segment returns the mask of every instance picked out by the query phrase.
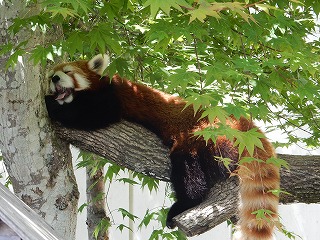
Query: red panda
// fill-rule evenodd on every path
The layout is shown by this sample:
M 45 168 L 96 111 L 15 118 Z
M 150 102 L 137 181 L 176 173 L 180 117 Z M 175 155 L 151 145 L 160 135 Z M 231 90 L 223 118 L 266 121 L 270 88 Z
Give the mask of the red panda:
M 240 159 L 249 155 L 246 149 L 239 157 L 239 152 L 232 141 L 223 136 L 217 138 L 216 142 L 210 141 L 206 143 L 203 138 L 197 138 L 192 134 L 196 131 L 212 125 L 207 118 L 201 118 L 202 111 L 194 112 L 192 105 L 186 106 L 185 100 L 162 92 L 146 86 L 123 79 L 116 75 L 112 77 L 101 77 L 103 72 L 109 64 L 109 58 L 105 55 L 98 55 L 88 61 L 84 60 L 59 64 L 49 73 L 51 95 L 45 96 L 46 104 L 49 116 L 52 120 L 59 121 L 66 127 L 84 130 L 93 130 L 106 127 L 123 119 L 137 123 L 152 131 L 170 148 L 171 170 L 170 178 L 176 197 L 176 201 L 169 210 L 167 217 L 167 226 L 171 228 L 176 227 L 173 218 L 184 211 L 201 203 L 214 183 L 229 177 L 227 169 L 217 161 L 217 157 L 230 158 L 233 162 L 233 169 L 237 168 L 237 173 L 240 180 L 240 194 L 239 227 L 241 235 L 239 239 L 246 240 L 267 240 L 272 239 L 273 230 L 278 220 L 277 209 L 279 198 L 270 191 L 279 188 L 279 169 L 274 165 L 264 162 L 275 155 L 272 145 L 265 137 L 261 139 L 264 150 L 256 147 L 253 157 L 263 160 L 243 164 L 237 167 L 237 163 Z M 230 115 L 228 123 L 232 128 L 242 131 L 247 131 L 256 127 L 252 122 L 242 116 L 239 120 Z M 266 209 L 265 217 L 258 217 L 253 213 L 261 209 Z

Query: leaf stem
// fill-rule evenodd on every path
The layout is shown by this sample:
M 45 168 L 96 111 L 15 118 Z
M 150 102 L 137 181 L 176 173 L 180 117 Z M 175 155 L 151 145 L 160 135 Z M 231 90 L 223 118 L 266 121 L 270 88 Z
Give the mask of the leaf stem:
M 194 34 L 192 34 L 194 42 L 194 50 L 196 58 L 197 67 L 199 76 L 200 84 L 201 84 L 200 86 L 200 90 L 202 93 L 203 89 L 203 81 L 201 71 L 202 73 L 201 68 L 201 66 L 199 57 L 197 43 L 197 39 Z

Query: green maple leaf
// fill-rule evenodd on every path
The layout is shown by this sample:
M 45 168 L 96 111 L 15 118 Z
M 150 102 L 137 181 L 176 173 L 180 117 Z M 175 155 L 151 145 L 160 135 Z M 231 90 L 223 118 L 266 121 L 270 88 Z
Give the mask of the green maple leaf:
M 90 4 L 88 1 L 84 0 L 58 0 L 60 1 L 54 0 L 47 0 L 49 1 L 44 1 L 41 3 L 43 7 L 54 8 L 58 9 L 56 10 L 61 9 L 58 11 L 62 12 L 61 11 L 65 14 L 69 15 L 71 14 L 66 13 L 72 9 L 60 7 L 62 3 L 63 4 L 66 5 L 70 4 L 75 12 L 78 12 L 79 8 L 80 8 L 87 14 L 90 9 Z
M 68 46 L 68 50 L 71 56 L 73 56 L 77 51 L 82 52 L 83 50 L 83 44 L 84 34 L 76 31 L 71 34 L 70 35 L 66 42 Z
M 289 170 L 289 166 L 288 162 L 282 159 L 274 157 L 270 157 L 272 158 L 267 159 L 266 163 L 269 164 L 273 164 L 278 167 L 281 168 L 282 166 L 288 170 Z
M 126 217 L 132 220 L 132 221 L 136 221 L 134 220 L 140 218 L 134 215 L 128 211 L 122 208 L 119 208 L 118 211 L 119 212 L 122 214 L 123 219 Z
M 293 195 L 291 193 L 284 191 L 280 189 L 274 189 L 267 191 L 278 197 L 281 195 L 279 194 Z
M 68 16 L 72 17 L 79 16 L 75 10 L 68 8 L 61 7 L 57 6 L 52 6 L 47 8 L 47 12 L 51 12 L 52 13 L 52 17 L 55 17 L 57 15 L 62 15 L 62 16 L 65 20 Z
M 208 117 L 208 121 L 209 119 L 210 123 L 214 123 L 215 120 L 218 119 L 222 122 L 220 123 L 226 124 L 226 120 L 229 116 L 226 112 L 221 106 L 216 106 L 207 109 L 203 112 L 201 118 Z
M 190 6 L 186 1 L 182 0 L 165 0 L 167 1 L 159 0 L 149 0 L 145 2 L 144 7 L 146 7 L 150 6 L 151 16 L 151 18 L 154 18 L 159 10 L 161 9 L 163 12 L 169 16 L 171 8 L 174 8 L 180 11 L 182 11 L 181 6 L 190 7 Z
M 236 119 L 238 119 L 242 116 L 246 116 L 246 111 L 245 107 L 241 107 L 231 104 L 228 103 L 226 107 L 224 108 L 226 112 L 230 115 L 232 114 Z
M 211 127 L 207 127 L 207 128 L 200 130 L 197 131 L 193 133 L 195 137 L 196 136 L 198 138 L 202 137 L 207 144 L 209 140 L 211 140 L 215 143 L 216 142 L 216 138 L 220 135 L 220 132 L 218 131 L 216 131 L 216 129 Z
M 217 94 L 211 93 L 203 94 L 191 93 L 191 95 L 190 96 L 186 98 L 187 103 L 185 107 L 185 108 L 190 105 L 192 104 L 194 109 L 195 114 L 202 106 L 202 108 L 214 106 L 217 106 L 218 102 L 222 100 L 222 97 Z
M 256 219 L 259 220 L 263 220 L 268 222 L 272 221 L 268 218 L 275 214 L 273 211 L 266 209 L 259 209 L 256 211 L 252 212 L 252 214 L 256 215 Z
M 40 62 L 44 65 L 47 59 L 48 58 L 52 60 L 52 55 L 51 53 L 52 49 L 51 47 L 47 48 L 39 45 L 34 49 L 33 49 L 31 58 L 34 62 L 36 64 Z
M 198 8 L 193 10 L 189 11 L 190 18 L 190 22 L 195 21 L 193 20 L 197 19 L 201 22 L 205 22 L 204 21 L 207 16 L 212 16 L 218 19 L 221 18 L 219 14 L 218 13 L 217 9 L 216 9 L 210 4 L 205 1 L 201 1 L 201 2 Z
M 236 138 L 236 140 L 234 144 L 235 146 L 239 145 L 239 152 L 240 156 L 243 152 L 245 148 L 246 148 L 251 157 L 252 156 L 253 156 L 255 146 L 256 147 L 263 149 L 264 149 L 262 143 L 260 139 L 263 138 L 265 138 L 263 134 L 260 132 L 259 132 L 257 128 L 253 128 L 246 132 L 244 132 L 238 131 L 235 136 Z
M 170 75 L 168 79 L 170 80 L 170 84 L 168 87 L 168 91 L 172 91 L 172 90 L 177 88 L 184 92 L 189 84 L 195 83 L 197 78 L 197 74 L 195 72 L 191 72 L 187 71 L 184 69 L 177 69 L 174 74 Z

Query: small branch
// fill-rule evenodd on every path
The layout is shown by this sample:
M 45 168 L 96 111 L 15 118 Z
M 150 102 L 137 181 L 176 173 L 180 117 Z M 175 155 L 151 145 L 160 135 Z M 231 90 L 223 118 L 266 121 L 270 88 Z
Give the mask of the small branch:
M 89 151 L 109 159 L 119 165 L 126 167 L 130 169 L 164 181 L 169 181 L 170 165 L 168 150 L 154 134 L 138 125 L 126 121 L 122 121 L 107 128 L 97 131 L 89 132 L 72 130 L 56 126 L 55 130 L 58 135 L 70 143 L 84 150 Z M 215 184 L 206 200 L 198 206 L 183 213 L 175 218 L 177 226 L 185 232 L 188 236 L 192 236 L 200 234 L 218 225 L 237 213 L 238 197 L 238 185 L 236 177 L 232 177 L 222 182 Z M 320 156 L 301 156 L 278 154 L 279 158 L 286 160 L 290 165 L 290 171 L 282 169 L 281 174 L 281 189 L 292 195 L 281 195 L 280 201 L 286 204 L 295 202 L 314 203 L 320 202 Z
M 197 66 L 198 71 L 200 79 L 199 78 L 201 85 L 201 92 L 203 88 L 202 84 L 203 86 L 203 82 L 201 74 L 201 66 L 198 52 L 197 43 L 197 39 L 194 34 L 192 34 L 194 41 L 194 50 L 196 58 Z

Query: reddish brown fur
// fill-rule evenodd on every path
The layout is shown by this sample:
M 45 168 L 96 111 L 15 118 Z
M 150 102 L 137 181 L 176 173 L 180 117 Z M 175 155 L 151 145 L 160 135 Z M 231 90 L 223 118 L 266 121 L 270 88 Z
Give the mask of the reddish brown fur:
M 116 90 L 120 94 L 121 102 L 126 117 L 130 118 L 134 118 L 135 121 L 142 122 L 148 121 L 148 123 L 153 125 L 153 128 L 161 129 L 160 135 L 166 141 L 170 141 L 172 136 L 175 136 L 181 138 L 189 138 L 192 131 L 197 122 L 197 118 L 194 117 L 194 112 L 191 106 L 183 110 L 186 102 L 179 98 L 150 88 L 146 86 L 127 81 L 116 76 L 112 79 L 116 86 Z M 188 121 L 184 120 L 188 118 Z
M 90 85 L 90 89 L 92 90 L 96 90 L 100 88 L 102 83 L 101 81 L 101 77 L 94 72 L 89 70 L 87 65 L 89 61 L 83 60 L 82 61 L 78 61 L 66 63 L 63 63 L 55 66 L 53 69 L 54 72 L 59 71 L 63 71 L 64 66 L 71 66 L 75 69 L 72 72 L 67 74 L 72 77 L 75 88 L 79 87 L 78 83 L 75 77 L 74 76 L 75 73 L 80 74 L 80 75 L 85 77 L 91 84 Z
M 113 80 L 119 89 L 119 93 L 123 102 L 123 106 L 129 116 L 133 116 L 140 121 L 148 119 L 162 130 L 163 138 L 169 141 L 172 136 L 175 136 L 176 145 L 186 144 L 186 139 L 190 139 L 194 131 L 210 125 L 206 118 L 197 123 L 201 113 L 195 115 L 191 105 L 182 111 L 185 106 L 185 102 L 181 99 L 138 84 L 115 77 Z M 241 184 L 240 197 L 242 204 L 240 211 L 240 228 L 247 238 L 245 239 L 271 239 L 274 226 L 278 219 L 277 215 L 278 197 L 269 191 L 279 189 L 279 185 L 280 179 L 279 170 L 275 165 L 256 162 L 246 163 L 239 167 L 238 172 Z M 261 139 L 264 149 L 255 148 L 254 157 L 265 161 L 275 155 L 273 147 L 267 139 Z M 241 131 L 247 131 L 256 127 L 251 121 L 242 117 L 239 121 L 233 118 L 229 121 L 230 126 Z M 275 213 L 270 217 L 266 215 L 266 220 L 257 220 L 253 212 L 260 209 L 270 210 Z M 230 145 L 231 143 L 222 136 L 217 139 L 217 145 L 222 146 L 222 143 Z M 241 157 L 250 156 L 245 150 Z M 260 204 L 252 204 L 257 200 Z
M 240 178 L 240 198 L 241 202 L 240 213 L 240 230 L 244 236 L 247 236 L 246 240 L 267 240 L 272 239 L 272 234 L 274 226 L 278 224 L 278 214 L 277 216 L 279 197 L 270 192 L 272 190 L 278 190 L 280 187 L 280 177 L 279 168 L 272 164 L 256 162 L 251 163 L 246 163 L 239 167 L 238 173 Z M 270 142 L 265 138 L 261 139 L 264 149 L 255 148 L 254 157 L 265 161 L 270 158 L 275 156 L 274 150 Z M 275 214 L 266 215 L 266 219 L 259 220 L 252 212 L 259 210 L 260 209 L 264 209 L 269 210 Z M 248 123 L 245 122 L 249 120 L 242 120 L 241 127 L 242 130 L 247 129 Z M 241 157 L 250 156 L 246 150 Z
M 121 107 L 125 118 L 137 122 L 147 125 L 159 135 L 168 146 L 171 141 L 173 145 L 171 150 L 189 147 L 197 148 L 202 142 L 198 143 L 192 134 L 197 130 L 202 129 L 210 125 L 207 118 L 198 121 L 201 115 L 201 111 L 194 115 L 193 106 L 185 107 L 185 101 L 181 98 L 172 96 L 140 84 L 134 83 L 114 75 L 112 79 L 117 94 L 121 100 Z M 275 165 L 256 162 L 242 164 L 238 169 L 238 173 L 240 180 L 240 197 L 241 201 L 240 214 L 240 229 L 243 235 L 242 240 L 266 240 L 271 239 L 274 226 L 278 220 L 277 211 L 278 201 L 278 197 L 268 191 L 278 189 L 280 180 L 279 170 Z M 71 65 L 75 67 L 75 71 L 90 80 L 91 84 L 90 89 L 98 89 L 110 79 L 106 78 L 101 80 L 97 74 L 89 70 L 87 66 L 87 60 L 57 65 L 54 70 L 58 70 L 67 65 Z M 254 151 L 254 157 L 265 161 L 271 157 L 275 156 L 274 150 L 267 138 L 261 139 L 264 149 L 256 148 Z M 228 124 L 232 127 L 241 131 L 248 131 L 256 126 L 248 119 L 241 117 L 239 121 L 231 116 Z M 216 145 L 222 150 L 230 151 L 233 149 L 232 143 L 222 136 L 217 139 Z M 266 220 L 257 218 L 252 212 L 261 209 L 271 210 L 274 214 L 270 216 L 266 216 Z M 249 156 L 248 152 L 245 150 L 241 157 Z M 73 79 L 76 86 L 76 78 Z

